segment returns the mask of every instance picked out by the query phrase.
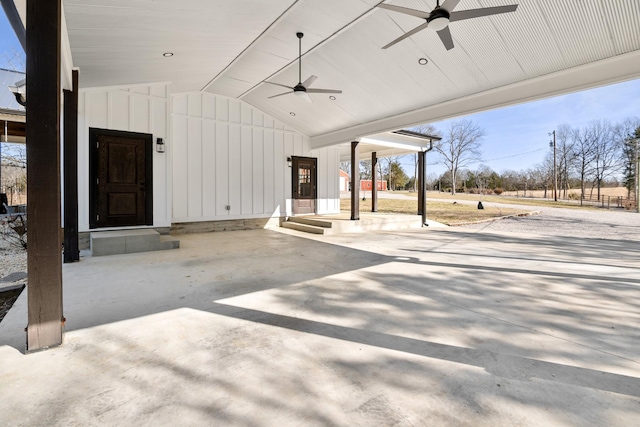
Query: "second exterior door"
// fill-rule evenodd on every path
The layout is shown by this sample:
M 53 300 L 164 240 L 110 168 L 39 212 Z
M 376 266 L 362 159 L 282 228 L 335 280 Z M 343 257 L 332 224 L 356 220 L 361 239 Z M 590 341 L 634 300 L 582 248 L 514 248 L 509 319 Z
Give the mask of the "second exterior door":
M 317 189 L 316 184 L 317 180 L 316 169 L 317 159 L 305 157 L 292 157 L 292 184 L 293 214 L 314 214 L 316 210 Z

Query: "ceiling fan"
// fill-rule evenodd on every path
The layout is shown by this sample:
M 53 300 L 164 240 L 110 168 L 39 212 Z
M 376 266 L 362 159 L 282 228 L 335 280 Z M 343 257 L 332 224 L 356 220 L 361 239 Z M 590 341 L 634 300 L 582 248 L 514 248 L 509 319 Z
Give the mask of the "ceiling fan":
M 436 0 L 438 5 L 430 12 L 425 12 L 413 9 L 381 3 L 378 7 L 414 16 L 427 21 L 384 46 L 382 49 L 386 49 L 407 38 L 427 28 L 436 31 L 447 50 L 454 48 L 452 37 L 448 25 L 452 22 L 474 18 L 516 11 L 518 4 L 504 6 L 490 7 L 457 11 L 453 11 L 458 4 L 460 0 L 446 0 L 440 7 L 439 0 Z
M 299 82 L 294 86 L 287 86 L 282 84 L 266 81 L 264 82 L 289 89 L 289 91 L 268 97 L 269 99 L 282 96 L 287 95 L 292 93 L 303 98 L 311 104 L 312 100 L 308 93 L 322 93 L 339 94 L 343 92 L 341 90 L 323 89 L 315 89 L 309 88 L 318 76 L 312 75 L 303 82 L 301 80 L 301 40 L 304 35 L 301 31 L 296 33 L 299 40 L 299 55 L 298 59 L 299 65 Z

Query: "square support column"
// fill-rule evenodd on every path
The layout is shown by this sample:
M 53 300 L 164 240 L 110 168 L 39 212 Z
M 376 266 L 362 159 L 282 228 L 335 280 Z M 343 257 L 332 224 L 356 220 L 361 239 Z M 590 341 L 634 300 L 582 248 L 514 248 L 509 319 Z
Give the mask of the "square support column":
M 64 263 L 79 261 L 78 222 L 78 177 L 77 154 L 78 129 L 77 127 L 78 105 L 78 71 L 73 69 L 72 76 L 73 91 L 64 90 L 64 191 Z
M 418 175 L 417 177 L 418 197 L 417 202 L 418 200 L 418 215 L 422 215 L 423 211 L 424 196 L 424 192 L 422 190 L 422 184 L 424 180 L 424 161 L 425 159 L 424 152 L 418 152 L 418 166 L 417 171 Z
M 418 152 L 418 214 L 422 216 L 421 223 L 423 227 L 426 223 L 426 180 L 425 165 L 426 167 L 425 154 L 427 154 L 423 151 Z
M 373 152 L 371 161 L 372 167 L 371 166 L 372 176 L 372 212 L 377 212 L 378 191 L 377 186 L 377 174 L 376 169 L 378 160 L 376 152 Z
M 27 60 L 26 78 L 27 92 L 26 112 L 28 219 L 28 306 L 27 351 L 32 352 L 60 345 L 63 339 L 61 205 L 60 160 L 60 104 L 61 0 L 27 0 L 26 56 Z
M 351 179 L 352 183 L 351 188 L 351 220 L 359 220 L 359 196 L 360 186 L 359 165 L 360 159 L 359 161 L 358 141 L 352 141 L 351 144 Z

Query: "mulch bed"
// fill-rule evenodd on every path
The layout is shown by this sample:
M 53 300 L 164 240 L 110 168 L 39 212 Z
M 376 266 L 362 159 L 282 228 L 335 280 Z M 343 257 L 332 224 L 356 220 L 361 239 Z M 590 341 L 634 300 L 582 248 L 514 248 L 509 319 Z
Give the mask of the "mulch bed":
M 24 283 L 19 285 L 14 285 L 2 288 L 0 288 L 0 322 L 2 321 L 9 310 L 13 305 L 18 298 L 25 287 Z

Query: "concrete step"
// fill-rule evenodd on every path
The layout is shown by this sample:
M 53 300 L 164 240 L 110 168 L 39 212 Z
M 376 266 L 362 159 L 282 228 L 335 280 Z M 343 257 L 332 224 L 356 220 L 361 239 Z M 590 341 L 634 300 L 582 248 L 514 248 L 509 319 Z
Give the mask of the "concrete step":
M 316 226 L 298 222 L 287 221 L 282 223 L 281 227 L 309 233 L 316 234 L 329 234 L 330 229 L 323 227 Z
M 139 229 L 135 230 L 125 230 L 109 231 L 91 232 L 90 241 L 90 245 L 92 256 L 100 256 L 132 253 L 153 251 L 179 248 L 179 240 L 169 236 L 161 236 L 156 230 L 150 229 Z
M 314 218 L 312 218 L 301 216 L 296 217 L 289 217 L 286 222 L 290 222 L 309 225 L 317 227 L 327 228 L 332 229 L 333 225 L 331 221 Z

